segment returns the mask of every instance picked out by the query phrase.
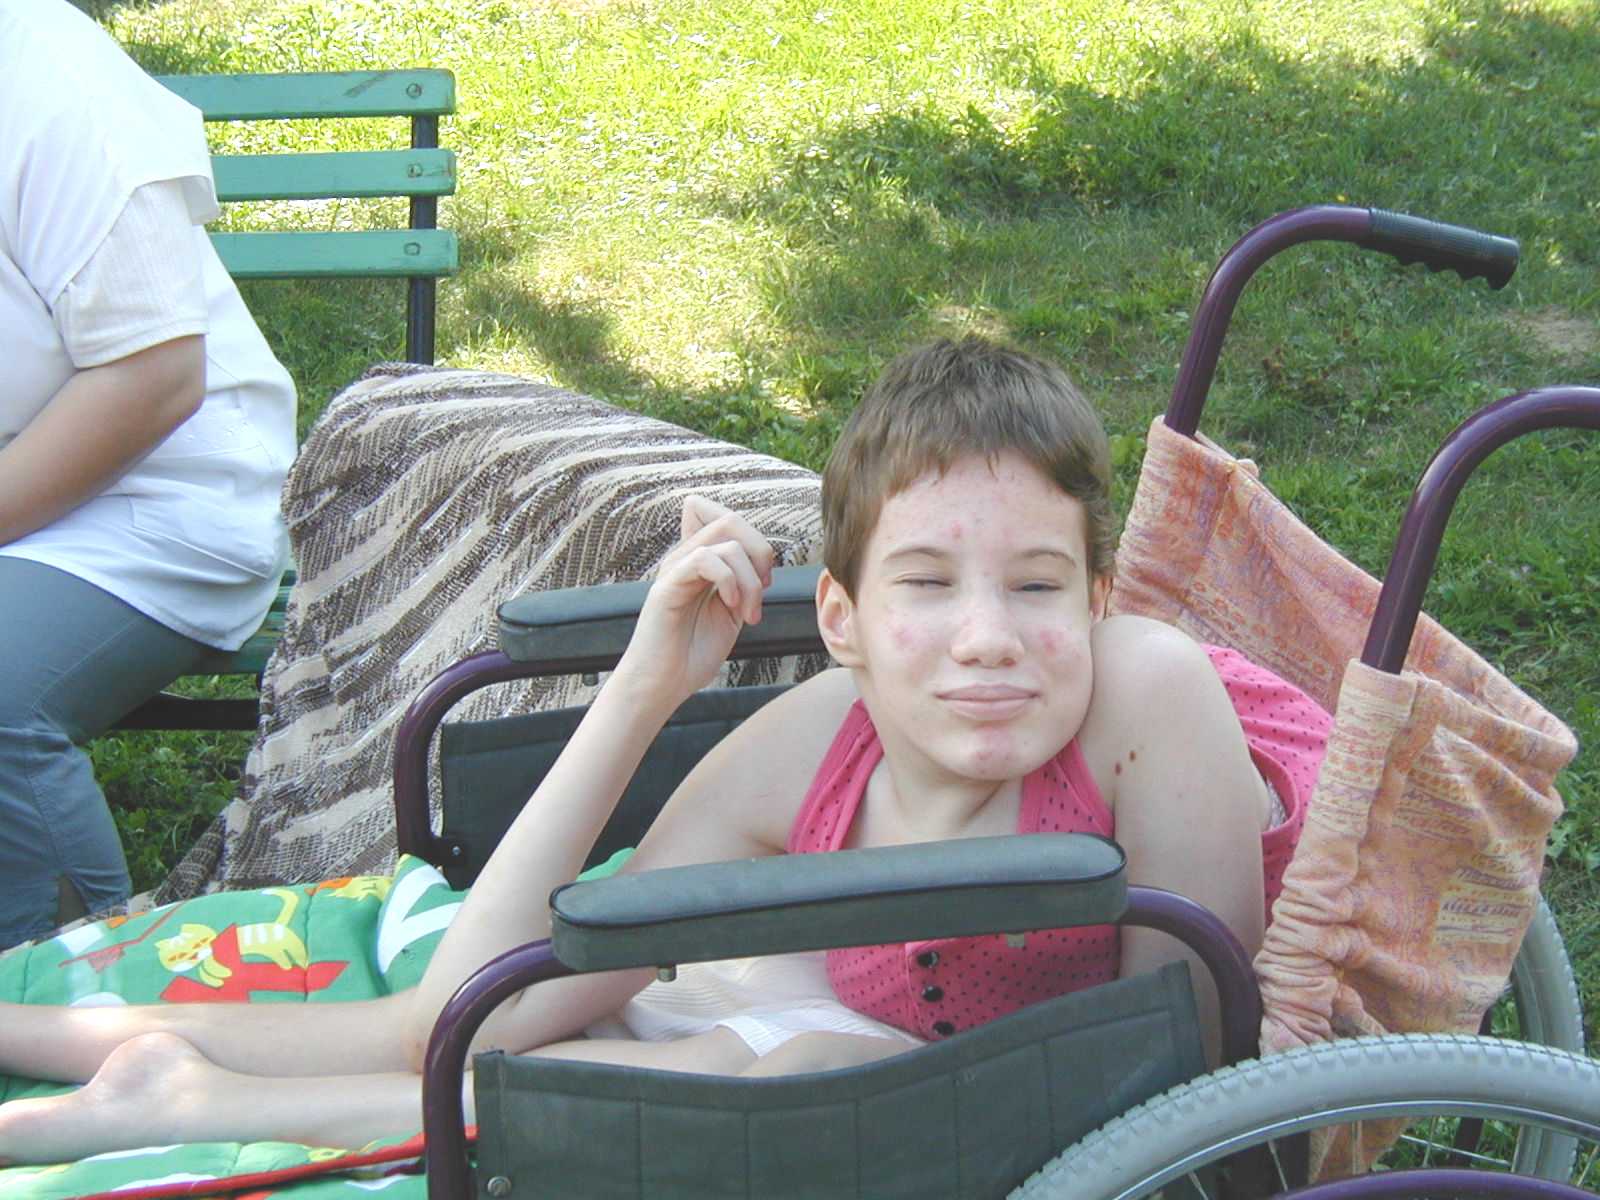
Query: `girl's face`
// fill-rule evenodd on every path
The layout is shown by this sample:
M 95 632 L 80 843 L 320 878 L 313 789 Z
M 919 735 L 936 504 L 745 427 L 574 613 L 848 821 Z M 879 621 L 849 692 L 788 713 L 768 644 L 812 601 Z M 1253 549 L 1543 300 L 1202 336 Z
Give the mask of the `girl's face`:
M 1006 453 L 992 463 L 981 457 L 960 460 L 941 476 L 931 472 L 885 502 L 863 556 L 855 598 L 825 575 L 818 618 L 836 659 L 856 672 L 859 688 L 890 758 L 931 769 L 934 776 L 996 783 L 1025 775 L 1053 757 L 1080 730 L 1093 692 L 1090 628 L 1103 615 L 1109 581 L 1088 576 L 1086 516 L 1081 506 L 1020 455 Z

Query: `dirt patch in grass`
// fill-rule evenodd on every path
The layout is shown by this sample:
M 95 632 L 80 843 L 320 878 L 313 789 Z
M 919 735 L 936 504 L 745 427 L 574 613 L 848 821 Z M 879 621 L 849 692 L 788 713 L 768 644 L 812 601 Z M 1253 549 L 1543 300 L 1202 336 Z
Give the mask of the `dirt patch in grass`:
M 1551 306 L 1530 313 L 1513 315 L 1510 320 L 1514 328 L 1530 337 L 1545 351 L 1567 359 L 1579 359 L 1600 352 L 1600 323 L 1592 319 L 1574 316 L 1565 310 Z

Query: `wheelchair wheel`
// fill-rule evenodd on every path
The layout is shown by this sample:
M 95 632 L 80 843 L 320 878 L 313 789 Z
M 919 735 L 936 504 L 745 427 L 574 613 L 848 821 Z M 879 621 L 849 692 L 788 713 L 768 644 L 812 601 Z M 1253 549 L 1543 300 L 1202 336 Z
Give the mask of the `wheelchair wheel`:
M 1600 1183 L 1600 1063 L 1565 1051 L 1502 1039 L 1445 1035 L 1401 1035 L 1343 1040 L 1299 1049 L 1226 1069 L 1174 1089 L 1107 1124 L 1061 1154 L 1013 1193 L 1014 1200 L 1126 1200 L 1155 1196 L 1212 1196 L 1212 1190 L 1189 1179 L 1204 1167 L 1241 1150 L 1314 1128 L 1401 1117 L 1413 1123 L 1396 1151 L 1400 1165 L 1463 1165 L 1450 1143 L 1451 1131 L 1438 1128 L 1463 1117 L 1484 1119 L 1488 1137 L 1470 1157 L 1474 1167 L 1534 1174 L 1524 1149 L 1529 1131 L 1548 1130 L 1583 1139 L 1588 1153 L 1574 1182 Z M 1301 1181 L 1281 1179 L 1282 1188 Z
M 1575 976 L 1552 912 L 1542 898 L 1514 963 L 1511 981 L 1511 997 L 1516 1017 L 1516 1028 L 1508 1031 L 1510 1035 L 1529 1042 L 1550 1046 L 1580 1054 L 1584 1051 L 1583 1019 Z
M 1582 1011 L 1575 976 L 1552 912 L 1541 898 L 1513 967 L 1506 1026 L 1502 1028 L 1502 1014 L 1496 1011 L 1494 1033 L 1583 1055 L 1585 1049 Z M 1541 1129 L 1528 1129 L 1518 1147 L 1518 1170 L 1550 1179 L 1565 1179 L 1572 1173 L 1577 1147 L 1576 1138 Z

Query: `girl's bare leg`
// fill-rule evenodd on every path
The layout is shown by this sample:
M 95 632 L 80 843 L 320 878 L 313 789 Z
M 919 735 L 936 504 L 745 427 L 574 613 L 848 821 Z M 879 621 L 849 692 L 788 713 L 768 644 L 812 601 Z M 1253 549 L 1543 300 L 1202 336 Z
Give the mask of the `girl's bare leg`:
M 905 1041 L 883 1037 L 817 1031 L 800 1034 L 763 1057 L 754 1060 L 739 1073 L 748 1077 L 771 1077 L 842 1069 L 861 1065 L 903 1053 L 912 1048 L 912 1044 Z
M 108 1054 L 85 1087 L 62 1096 L 12 1101 L 0 1107 L 0 1163 L 50 1163 L 75 1160 L 91 1154 L 180 1142 L 281 1140 L 353 1149 L 381 1137 L 407 1135 L 421 1128 L 421 1079 L 410 1071 L 358 1073 L 315 1077 L 274 1077 L 238 1071 L 219 1065 L 182 1037 L 166 1032 L 148 1032 L 124 1041 Z M 556 1043 L 533 1054 L 681 1071 L 735 1074 L 756 1060 L 754 1054 L 729 1030 L 720 1028 L 667 1044 L 601 1039 Z M 468 1120 L 473 1120 L 470 1086 L 465 1097 Z M 227 1006 L 237 1014 L 248 1006 Z M 304 1012 L 311 1006 L 285 1006 Z
M 315 1078 L 276 1078 L 239 1073 L 217 1065 L 181 1037 L 168 1033 L 144 1033 L 116 1047 L 85 1087 L 63 1096 L 12 1101 L 0 1107 L 0 1163 L 62 1163 L 98 1153 L 185 1142 L 284 1140 L 319 1146 L 358 1147 L 375 1138 L 413 1132 L 420 1126 L 420 1079 L 410 1072 L 374 1073 Z
M 158 1031 L 134 1037 L 112 1051 L 86 1086 L 64 1096 L 14 1101 L 0 1107 L 0 1163 L 49 1163 L 74 1160 L 92 1154 L 179 1142 L 280 1140 L 353 1149 L 381 1137 L 404 1136 L 421 1128 L 421 1078 L 407 1071 L 312 1077 L 271 1077 L 236 1071 L 217 1064 L 181 1037 Z M 888 1039 L 824 1033 L 803 1034 L 760 1060 L 732 1030 L 721 1028 L 663 1044 L 600 1038 L 556 1043 L 532 1052 L 539 1056 L 706 1074 L 780 1075 L 856 1065 L 905 1050 L 906 1044 Z M 470 1084 L 464 1098 L 468 1122 L 474 1119 Z
M 836 1070 L 861 1065 L 910 1050 L 914 1043 L 890 1038 L 819 1031 L 799 1034 L 764 1056 L 758 1057 L 736 1033 L 720 1025 L 708 1032 L 668 1042 L 653 1043 L 608 1039 L 590 1039 L 556 1043 L 531 1052 L 534 1056 L 609 1063 L 690 1073 L 768 1077 Z
M 0 1072 L 46 1080 L 81 1083 L 90 1079 L 117 1047 L 145 1034 L 175 1034 L 215 1065 L 255 1076 L 353 1075 L 407 1070 L 403 1030 L 410 1008 L 410 993 L 400 993 L 374 1000 L 323 1004 L 191 1004 L 115 1007 L 67 1007 L 0 1004 Z

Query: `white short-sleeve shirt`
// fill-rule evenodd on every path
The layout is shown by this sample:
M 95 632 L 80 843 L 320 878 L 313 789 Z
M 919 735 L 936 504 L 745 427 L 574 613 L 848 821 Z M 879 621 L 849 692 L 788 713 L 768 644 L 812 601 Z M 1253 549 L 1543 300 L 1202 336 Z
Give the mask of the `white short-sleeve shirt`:
M 221 648 L 236 648 L 256 627 L 274 595 L 287 550 L 277 499 L 294 450 L 294 387 L 254 324 L 201 226 L 218 212 L 199 112 L 145 75 L 96 24 L 64 0 L 0 0 L 0 352 L 6 364 L 6 385 L 0 389 L 0 447 L 10 441 L 76 372 L 188 334 L 205 334 L 206 395 L 199 411 L 111 487 L 44 529 L 0 547 L 0 554 L 32 559 L 77 575 L 184 635 Z

